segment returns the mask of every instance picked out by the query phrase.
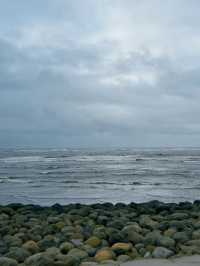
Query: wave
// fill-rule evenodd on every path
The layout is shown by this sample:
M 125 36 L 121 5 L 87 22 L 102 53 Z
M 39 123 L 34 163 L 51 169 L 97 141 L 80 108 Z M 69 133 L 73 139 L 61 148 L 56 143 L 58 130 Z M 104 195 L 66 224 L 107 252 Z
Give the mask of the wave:
M 15 156 L 17 157 L 12 157 L 0 158 L 0 161 L 3 161 L 5 163 L 15 163 L 30 162 L 35 162 L 43 160 L 45 158 L 42 156 Z

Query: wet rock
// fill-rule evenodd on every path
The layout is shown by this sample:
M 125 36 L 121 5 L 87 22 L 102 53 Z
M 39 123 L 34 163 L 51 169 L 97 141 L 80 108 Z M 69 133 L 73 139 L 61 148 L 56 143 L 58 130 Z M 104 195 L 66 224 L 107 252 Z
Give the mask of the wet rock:
M 156 247 L 152 254 L 153 257 L 156 258 L 168 258 L 174 255 L 174 252 L 166 248 L 162 247 Z
M 0 265 L 3 266 L 17 266 L 18 264 L 16 260 L 10 258 L 4 257 L 0 257 Z

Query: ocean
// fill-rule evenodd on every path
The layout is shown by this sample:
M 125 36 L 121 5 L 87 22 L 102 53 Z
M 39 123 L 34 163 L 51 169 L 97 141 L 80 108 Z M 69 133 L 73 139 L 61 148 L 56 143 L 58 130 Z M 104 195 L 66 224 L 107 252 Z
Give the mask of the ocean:
M 154 149 L 133 149 L 44 149 L 39 150 L 35 149 L 31 150 L 22 149 L 10 150 L 0 150 L 0 204 L 16 203 L 33 204 L 39 204 L 44 206 L 48 206 L 57 203 L 63 204 L 74 203 L 84 203 L 86 204 L 100 202 L 122 202 L 126 203 L 133 202 L 143 202 L 153 200 L 168 202 L 193 201 L 200 198 L 200 149 L 176 149 L 172 148 Z

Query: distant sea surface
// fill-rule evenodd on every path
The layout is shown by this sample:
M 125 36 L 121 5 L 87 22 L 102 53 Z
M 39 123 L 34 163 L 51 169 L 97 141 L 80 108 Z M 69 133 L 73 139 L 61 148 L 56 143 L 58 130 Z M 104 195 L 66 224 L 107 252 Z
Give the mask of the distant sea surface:
M 104 149 L 90 150 L 83 149 L 79 150 L 72 149 L 54 150 L 19 150 L 0 150 L 0 204 L 17 203 L 51 205 L 57 203 L 64 204 L 73 203 L 118 202 L 143 202 L 151 200 L 157 200 L 168 202 L 193 201 L 200 198 L 200 149 L 112 149 L 108 150 Z

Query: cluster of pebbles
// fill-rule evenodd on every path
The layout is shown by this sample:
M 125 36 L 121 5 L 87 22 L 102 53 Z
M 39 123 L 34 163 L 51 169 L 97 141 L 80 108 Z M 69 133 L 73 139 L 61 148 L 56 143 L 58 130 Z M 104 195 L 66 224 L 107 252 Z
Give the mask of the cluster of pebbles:
M 200 254 L 200 201 L 195 201 L 194 203 L 184 202 L 178 204 L 172 203 L 164 203 L 156 201 L 138 204 L 134 203 L 127 204 L 119 203 L 114 205 L 110 203 L 86 205 L 78 204 L 72 204 L 65 206 L 56 204 L 51 207 L 44 207 L 33 205 L 12 204 L 5 206 L 0 206 L 0 266 L 93 266 L 101 264 L 106 265 L 119 265 L 124 262 L 135 259 L 148 258 L 166 258 L 185 255 Z

